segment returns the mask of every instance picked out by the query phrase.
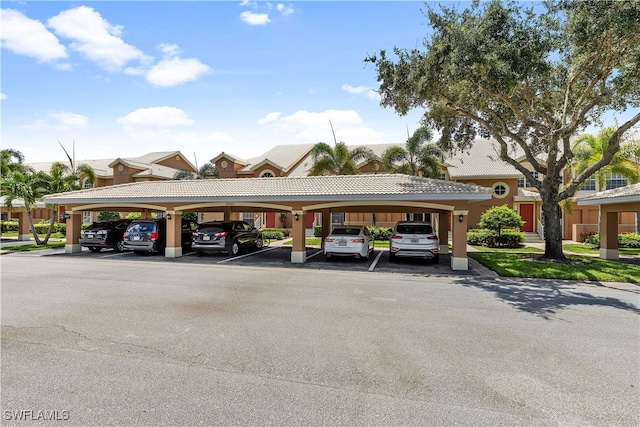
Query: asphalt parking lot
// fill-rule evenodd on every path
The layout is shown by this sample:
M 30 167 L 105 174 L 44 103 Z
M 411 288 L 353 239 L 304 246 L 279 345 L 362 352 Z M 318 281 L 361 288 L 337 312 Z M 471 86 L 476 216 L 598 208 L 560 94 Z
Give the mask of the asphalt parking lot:
M 407 258 L 393 263 L 389 261 L 389 251 L 378 248 L 373 252 L 368 260 L 345 257 L 334 257 L 326 260 L 321 249 L 314 247 L 306 247 L 307 261 L 301 264 L 291 264 L 291 246 L 271 246 L 258 250 L 252 250 L 241 252 L 236 256 L 232 256 L 226 253 L 213 253 L 199 256 L 193 252 L 187 252 L 178 258 L 167 258 L 159 254 L 135 254 L 131 252 L 118 253 L 108 249 L 94 254 L 84 247 L 82 253 L 58 255 L 94 258 L 98 260 L 115 258 L 133 262 L 144 261 L 166 263 L 207 265 L 254 266 L 290 268 L 340 271 L 352 271 L 413 274 L 420 275 L 477 275 L 481 273 L 472 267 L 467 271 L 455 271 L 450 268 L 451 258 L 449 254 L 441 254 L 439 263 L 435 264 L 428 260 Z

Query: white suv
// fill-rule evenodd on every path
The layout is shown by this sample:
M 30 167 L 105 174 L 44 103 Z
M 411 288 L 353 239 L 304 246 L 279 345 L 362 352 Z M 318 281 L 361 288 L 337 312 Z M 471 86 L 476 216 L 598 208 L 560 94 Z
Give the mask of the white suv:
M 390 261 L 395 262 L 398 257 L 409 257 L 429 259 L 434 263 L 439 263 L 439 241 L 433 230 L 432 226 L 428 223 L 420 222 L 399 222 L 394 226 L 390 240 Z

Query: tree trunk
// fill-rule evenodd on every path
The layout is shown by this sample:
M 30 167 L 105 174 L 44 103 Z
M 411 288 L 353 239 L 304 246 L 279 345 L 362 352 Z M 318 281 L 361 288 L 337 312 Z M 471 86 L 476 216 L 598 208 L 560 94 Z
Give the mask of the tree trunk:
M 31 231 L 37 244 L 40 245 L 44 243 L 38 238 L 37 231 L 36 229 L 33 221 L 32 212 L 28 210 L 27 214 L 30 226 Z
M 52 232 L 54 228 L 56 215 L 55 216 L 55 211 L 54 209 L 54 213 L 50 221 L 49 227 L 47 231 L 47 233 L 43 241 L 42 240 L 42 244 L 47 244 Z
M 550 197 L 543 197 L 542 206 L 544 217 L 544 225 L 545 251 L 544 258 L 556 260 L 565 260 L 566 258 L 563 252 L 562 245 L 563 235 L 562 237 L 561 215 L 561 211 L 558 203 L 556 203 L 552 200 L 546 200 Z

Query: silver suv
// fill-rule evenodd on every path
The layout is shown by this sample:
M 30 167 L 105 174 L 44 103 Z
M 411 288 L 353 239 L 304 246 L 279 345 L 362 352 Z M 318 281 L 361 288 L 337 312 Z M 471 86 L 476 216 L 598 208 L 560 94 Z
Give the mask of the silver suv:
M 434 263 L 439 263 L 439 241 L 433 230 L 432 226 L 428 223 L 420 222 L 399 222 L 394 226 L 390 240 L 390 261 L 395 262 L 398 257 L 409 257 L 429 259 Z

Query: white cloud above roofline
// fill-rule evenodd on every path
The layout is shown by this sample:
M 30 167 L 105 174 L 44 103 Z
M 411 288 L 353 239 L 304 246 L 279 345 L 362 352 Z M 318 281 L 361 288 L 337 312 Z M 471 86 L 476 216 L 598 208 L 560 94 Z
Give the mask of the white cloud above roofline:
M 31 57 L 35 59 L 39 62 L 53 62 L 67 58 L 68 56 L 65 46 L 61 44 L 57 37 L 48 30 L 40 21 L 29 18 L 20 12 L 10 9 L 2 9 L 0 12 L 0 25 L 2 28 L 0 35 L 2 42 L 2 47 L 8 49 L 16 54 Z

